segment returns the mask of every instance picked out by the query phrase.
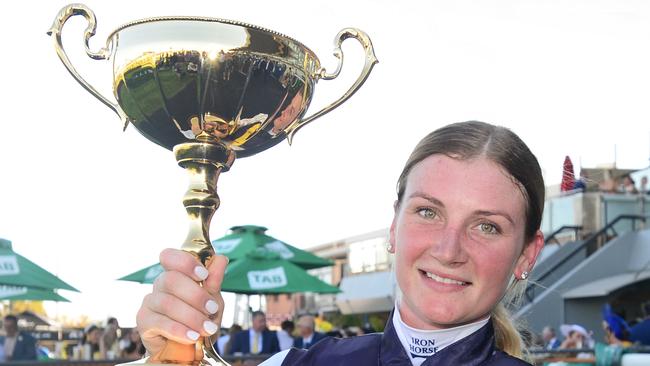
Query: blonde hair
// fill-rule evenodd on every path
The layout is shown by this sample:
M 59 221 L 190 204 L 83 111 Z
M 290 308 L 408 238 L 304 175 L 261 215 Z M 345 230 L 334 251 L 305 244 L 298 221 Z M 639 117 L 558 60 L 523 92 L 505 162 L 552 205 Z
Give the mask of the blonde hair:
M 512 356 L 525 360 L 529 359 L 529 355 L 525 352 L 526 348 L 526 343 L 522 336 L 522 331 L 526 328 L 524 324 L 514 320 L 509 309 L 518 308 L 528 283 L 528 280 L 521 280 L 513 278 L 512 282 L 501 300 L 491 312 L 491 317 L 494 329 L 495 343 L 496 348 Z

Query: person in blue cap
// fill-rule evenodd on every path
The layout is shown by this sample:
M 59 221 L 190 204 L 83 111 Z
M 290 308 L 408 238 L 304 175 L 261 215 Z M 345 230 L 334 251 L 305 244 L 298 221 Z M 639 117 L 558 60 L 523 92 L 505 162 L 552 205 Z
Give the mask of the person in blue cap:
M 387 365 L 441 366 L 481 365 L 486 366 L 521 366 L 530 364 L 521 359 L 523 342 L 506 309 L 511 297 L 521 294 L 544 242 L 540 227 L 544 202 L 545 188 L 539 162 L 522 140 L 508 129 L 481 122 L 470 121 L 445 126 L 427 135 L 415 148 L 399 176 L 387 251 L 395 256 L 394 266 L 399 295 L 383 333 L 342 339 L 326 338 L 306 350 L 294 349 L 281 352 L 265 361 L 263 365 L 343 365 L 364 366 Z M 162 360 L 169 340 L 191 346 L 201 336 L 208 336 L 218 329 L 211 316 L 217 321 L 224 304 L 218 292 L 227 262 L 224 256 L 215 256 L 208 268 L 204 268 L 191 254 L 168 248 L 159 255 L 165 272 L 157 278 L 153 292 L 145 297 L 137 317 L 137 323 L 153 362 Z M 195 281 L 204 281 L 202 287 Z
M 603 326 L 605 334 L 606 343 L 612 345 L 619 345 L 623 347 L 628 347 L 632 345 L 630 341 L 630 329 L 627 323 L 624 319 L 614 312 L 609 304 L 605 304 L 603 308 Z

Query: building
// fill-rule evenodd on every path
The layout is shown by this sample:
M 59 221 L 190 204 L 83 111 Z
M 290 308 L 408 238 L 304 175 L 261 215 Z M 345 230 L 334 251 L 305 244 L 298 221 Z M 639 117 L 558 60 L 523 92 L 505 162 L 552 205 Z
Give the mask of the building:
M 267 316 L 278 323 L 289 314 L 297 315 L 304 314 L 320 314 L 326 317 L 340 315 L 357 315 L 361 317 L 363 325 L 368 322 L 368 317 L 373 316 L 385 319 L 394 305 L 395 295 L 395 281 L 392 272 L 392 256 L 387 252 L 388 236 L 388 229 L 380 230 L 319 245 L 308 250 L 314 254 L 334 261 L 334 266 L 310 270 L 309 272 L 324 281 L 337 286 L 343 291 L 338 295 L 305 294 L 266 296 L 266 303 Z

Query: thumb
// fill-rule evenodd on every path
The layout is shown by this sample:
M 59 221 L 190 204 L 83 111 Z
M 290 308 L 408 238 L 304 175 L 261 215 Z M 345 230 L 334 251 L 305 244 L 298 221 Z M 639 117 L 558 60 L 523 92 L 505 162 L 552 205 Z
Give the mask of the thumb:
M 212 295 L 217 295 L 221 291 L 221 287 L 223 279 L 224 279 L 225 271 L 229 261 L 228 258 L 222 255 L 217 255 L 215 254 L 212 259 L 207 268 L 209 273 L 203 284 L 204 288 Z

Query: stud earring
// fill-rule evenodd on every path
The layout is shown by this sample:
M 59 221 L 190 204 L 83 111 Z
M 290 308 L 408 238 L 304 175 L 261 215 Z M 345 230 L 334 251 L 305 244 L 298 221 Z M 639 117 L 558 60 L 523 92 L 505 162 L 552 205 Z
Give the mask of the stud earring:
M 387 247 L 387 251 L 390 252 L 394 251 L 393 250 L 393 245 L 390 243 L 388 243 Z
M 527 279 L 529 275 L 528 271 L 523 271 L 521 274 L 520 278 L 521 280 L 525 280 Z

